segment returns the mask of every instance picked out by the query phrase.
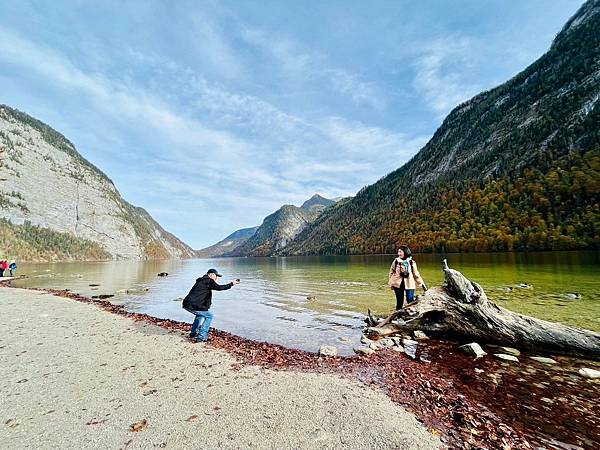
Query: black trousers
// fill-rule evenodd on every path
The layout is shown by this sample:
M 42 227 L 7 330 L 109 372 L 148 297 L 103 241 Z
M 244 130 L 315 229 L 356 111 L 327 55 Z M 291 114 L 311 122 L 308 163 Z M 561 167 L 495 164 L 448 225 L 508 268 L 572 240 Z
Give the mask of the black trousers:
M 396 310 L 402 309 L 404 301 L 405 294 L 406 292 L 406 299 L 408 305 L 414 301 L 415 293 L 415 289 L 406 290 L 404 281 L 403 279 L 399 288 L 393 288 L 396 298 Z

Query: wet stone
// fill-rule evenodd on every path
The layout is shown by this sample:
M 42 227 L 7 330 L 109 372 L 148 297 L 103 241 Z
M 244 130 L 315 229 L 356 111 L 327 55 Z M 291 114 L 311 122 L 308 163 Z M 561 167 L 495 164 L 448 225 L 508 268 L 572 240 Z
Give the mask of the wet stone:
M 322 345 L 319 350 L 319 354 L 322 356 L 337 356 L 338 352 L 338 349 L 334 346 Z
M 360 355 L 369 356 L 376 352 L 374 350 L 370 348 L 365 346 L 360 346 L 362 347 L 357 347 L 353 349 L 356 354 Z
M 500 353 L 496 353 L 498 354 L 494 354 L 494 356 L 505 361 L 518 362 L 519 362 L 518 358 L 515 357 L 515 356 L 508 354 Z
M 521 352 L 518 350 L 514 348 L 510 347 L 499 347 L 499 349 L 501 352 L 501 353 L 510 355 L 515 356 L 517 357 L 521 355 Z
M 484 356 L 487 354 L 481 347 L 478 343 L 471 343 L 460 346 L 459 348 L 466 353 L 476 357 L 474 358 L 479 358 Z
M 403 339 L 404 353 L 411 358 L 414 359 L 416 358 L 416 353 L 418 345 L 416 341 L 408 339 Z
M 598 370 L 593 369 L 589 368 L 580 368 L 578 372 L 579 374 L 585 378 L 590 379 L 596 379 L 600 378 L 600 371 Z
M 363 335 L 360 340 L 361 343 L 367 345 L 369 345 L 374 342 L 373 341 L 365 336 Z
M 394 346 L 395 344 L 393 340 L 389 338 L 385 338 L 380 340 L 376 343 L 381 347 L 379 348 L 390 348 Z
M 541 363 L 551 365 L 558 364 L 556 363 L 558 362 L 551 358 L 535 356 L 530 357 L 530 359 L 531 359 Z
M 418 340 L 426 340 L 430 338 L 424 333 L 425 332 L 419 330 L 415 330 L 413 333 L 414 338 Z

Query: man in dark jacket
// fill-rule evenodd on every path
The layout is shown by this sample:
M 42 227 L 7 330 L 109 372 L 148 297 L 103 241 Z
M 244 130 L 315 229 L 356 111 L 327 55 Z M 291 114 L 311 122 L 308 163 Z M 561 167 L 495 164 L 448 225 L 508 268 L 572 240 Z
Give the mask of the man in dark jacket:
M 205 275 L 197 279 L 193 287 L 183 301 L 183 308 L 196 316 L 191 329 L 190 338 L 195 338 L 199 341 L 204 342 L 208 340 L 208 332 L 213 318 L 213 314 L 209 310 L 211 306 L 212 294 L 212 290 L 225 290 L 229 289 L 240 282 L 238 278 L 229 283 L 222 285 L 216 283 L 217 277 L 222 277 L 216 269 L 209 269 Z M 200 331 L 197 330 L 200 325 Z

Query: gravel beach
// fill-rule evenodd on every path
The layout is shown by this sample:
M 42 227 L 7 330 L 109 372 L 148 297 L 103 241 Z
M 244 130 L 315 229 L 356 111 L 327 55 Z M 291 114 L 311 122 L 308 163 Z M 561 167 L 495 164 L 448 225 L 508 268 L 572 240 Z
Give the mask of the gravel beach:
M 318 448 L 434 449 L 443 447 L 440 441 L 410 414 L 383 394 L 360 383 L 334 375 L 267 370 L 252 366 L 239 368 L 234 358 L 225 351 L 190 342 L 180 333 L 106 312 L 94 306 L 40 292 L 0 287 L 0 444 L 4 449 L 45 448 L 184 448 L 188 449 L 249 448 L 270 448 L 277 449 Z

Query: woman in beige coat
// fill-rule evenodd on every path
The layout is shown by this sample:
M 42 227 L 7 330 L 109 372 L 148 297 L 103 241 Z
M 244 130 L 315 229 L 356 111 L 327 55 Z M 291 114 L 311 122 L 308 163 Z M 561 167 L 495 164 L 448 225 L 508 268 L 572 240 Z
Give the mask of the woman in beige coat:
M 425 284 L 418 270 L 416 262 L 412 258 L 412 253 L 407 246 L 401 246 L 398 250 L 398 257 L 391 263 L 389 274 L 389 286 L 394 291 L 396 298 L 396 310 L 402 309 L 403 305 L 405 292 L 407 304 L 413 303 L 415 296 L 415 292 L 417 284 L 426 290 Z

